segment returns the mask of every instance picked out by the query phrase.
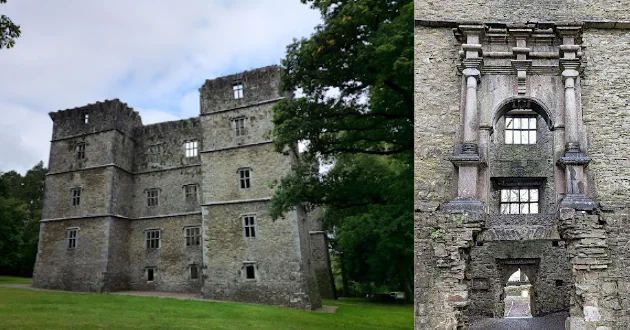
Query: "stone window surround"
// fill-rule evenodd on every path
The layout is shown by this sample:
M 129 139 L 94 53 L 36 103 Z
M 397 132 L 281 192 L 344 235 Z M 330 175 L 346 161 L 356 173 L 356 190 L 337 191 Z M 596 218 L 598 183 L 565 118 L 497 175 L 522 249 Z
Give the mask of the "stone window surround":
M 198 140 L 194 139 L 190 140 L 184 141 L 184 145 L 183 143 L 184 149 L 185 157 L 188 158 L 198 157 L 199 153 L 199 145 Z
M 76 158 L 78 160 L 84 160 L 85 158 L 86 143 L 84 142 L 79 142 L 75 144 L 75 148 Z
M 159 206 L 159 194 L 161 189 L 157 188 L 151 188 L 146 190 L 147 202 L 147 207 L 155 207 Z
M 158 267 L 152 266 L 148 267 L 145 267 L 145 269 L 144 271 L 146 275 L 146 279 L 148 283 L 154 282 L 156 278 L 157 268 Z
M 193 202 L 197 203 L 199 199 L 198 198 L 198 185 L 196 184 L 188 184 L 183 186 L 184 193 L 184 197 L 186 201 Z
M 256 281 L 260 277 L 257 273 L 258 266 L 258 262 L 256 261 L 243 261 L 242 272 L 244 281 Z M 253 277 L 248 277 L 249 273 L 247 272 L 251 269 Z
M 242 136 L 247 135 L 247 131 L 245 126 L 246 122 L 246 117 L 244 116 L 240 116 L 232 119 L 232 121 L 234 124 L 234 128 L 235 136 Z
M 80 229 L 79 227 L 70 227 L 66 229 L 67 249 L 76 249 L 78 245 L 78 233 Z
M 71 205 L 74 206 L 79 206 L 81 205 L 81 201 L 83 186 L 75 186 L 70 189 L 71 199 Z
M 243 99 L 244 97 L 244 85 L 242 81 L 235 81 L 232 85 L 233 95 L 234 99 Z
M 150 228 L 144 230 L 145 242 L 145 248 L 148 249 L 160 249 L 161 245 L 161 235 L 162 229 L 156 228 Z
M 248 214 L 242 214 L 241 216 L 243 228 L 243 234 L 246 239 L 249 239 L 256 238 L 257 226 L 257 215 L 254 213 L 250 213 Z
M 201 226 L 195 225 L 197 226 L 185 226 L 184 229 L 185 245 L 186 247 L 193 246 L 200 246 L 201 244 Z
M 89 122 L 89 113 L 87 111 L 83 111 L 81 114 L 81 118 L 84 124 L 88 124 Z
M 190 279 L 195 280 L 200 278 L 199 273 L 200 268 L 199 265 L 195 264 L 191 264 L 189 267 L 190 271 Z
M 240 189 L 247 189 L 251 188 L 252 170 L 253 172 L 252 168 L 248 167 L 242 167 L 237 170 L 239 182 L 239 185 Z
M 495 201 L 497 206 L 497 214 L 501 214 L 501 205 L 503 204 L 501 201 L 501 191 L 507 189 L 536 189 L 538 192 L 538 213 L 531 213 L 534 214 L 541 214 L 541 203 L 543 199 L 544 189 L 546 178 L 540 177 L 491 177 L 492 186 L 492 190 L 498 193 L 498 197 Z

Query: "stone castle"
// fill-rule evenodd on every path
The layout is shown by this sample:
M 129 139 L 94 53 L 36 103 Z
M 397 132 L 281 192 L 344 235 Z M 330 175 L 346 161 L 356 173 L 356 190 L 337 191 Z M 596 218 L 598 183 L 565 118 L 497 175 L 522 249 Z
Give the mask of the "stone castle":
M 204 298 L 287 306 L 304 309 L 314 309 L 321 306 L 321 297 L 332 298 L 334 294 L 326 237 L 316 216 L 298 207 L 274 222 L 269 216 L 270 200 L 273 193 L 270 183 L 288 173 L 297 156 L 294 149 L 281 154 L 274 150 L 271 138 L 273 104 L 293 94 L 282 90 L 280 83 L 281 67 L 271 66 L 206 81 L 200 89 L 200 116 L 189 119 L 143 126 L 140 115 L 118 100 L 99 102 L 82 107 L 49 113 L 54 123 L 37 259 L 33 277 L 33 287 L 77 291 L 104 292 L 127 290 L 186 292 L 199 292 Z
M 630 97 L 630 5 L 627 1 L 547 0 L 445 0 L 441 1 L 415 1 L 416 142 L 415 147 L 415 323 L 416 329 L 468 329 L 472 316 L 503 317 L 508 278 L 519 268 L 531 282 L 530 301 L 532 316 L 568 311 L 566 329 L 625 330 L 630 322 L 630 167 L 628 163 L 630 152 L 628 101 Z

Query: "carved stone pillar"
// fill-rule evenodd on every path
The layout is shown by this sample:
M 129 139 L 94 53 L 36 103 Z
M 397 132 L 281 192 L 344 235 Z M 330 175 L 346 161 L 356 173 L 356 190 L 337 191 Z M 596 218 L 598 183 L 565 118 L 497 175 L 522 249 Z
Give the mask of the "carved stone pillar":
M 480 81 L 480 69 L 483 63 L 482 52 L 480 37 L 484 30 L 483 25 L 461 25 L 459 29 L 465 37 L 465 41 L 462 45 L 462 51 L 464 55 L 462 72 L 466 87 L 465 94 L 463 118 L 463 142 L 461 146 L 449 160 L 458 168 L 458 195 L 456 199 L 444 205 L 444 209 L 448 212 L 454 213 L 483 212 L 484 208 L 477 195 L 478 168 L 481 164 L 481 159 L 478 148 L 479 126 L 479 116 L 477 94 L 477 86 Z
M 587 186 L 587 181 L 584 173 L 584 169 L 591 160 L 580 147 L 580 138 L 578 108 L 575 85 L 579 76 L 580 61 L 579 56 L 580 46 L 575 44 L 575 42 L 580 32 L 580 27 L 557 27 L 557 31 L 563 39 L 563 43 L 560 47 L 562 54 L 560 61 L 565 90 L 565 155 L 559 159 L 559 164 L 565 168 L 566 190 L 566 196 L 562 201 L 560 206 L 564 208 L 572 208 L 578 210 L 593 210 L 596 206 L 592 199 L 586 196 L 588 191 Z

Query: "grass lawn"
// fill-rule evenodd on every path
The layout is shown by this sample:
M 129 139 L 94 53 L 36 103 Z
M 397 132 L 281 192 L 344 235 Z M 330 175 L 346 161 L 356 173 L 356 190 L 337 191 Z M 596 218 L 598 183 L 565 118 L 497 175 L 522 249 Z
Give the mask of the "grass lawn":
M 31 282 L 31 278 L 16 277 L 10 276 L 4 276 L 0 275 L 0 285 L 5 284 L 30 284 Z
M 340 306 L 336 313 L 316 313 L 277 307 L 231 303 L 223 303 L 103 294 L 91 294 L 37 291 L 25 289 L 0 287 L 0 329 L 113 329 L 119 328 L 134 329 L 308 329 L 413 329 L 413 305 L 402 306 L 375 304 L 359 299 L 324 300 L 324 305 Z M 0 277 L 0 284 L 23 283 L 26 279 Z

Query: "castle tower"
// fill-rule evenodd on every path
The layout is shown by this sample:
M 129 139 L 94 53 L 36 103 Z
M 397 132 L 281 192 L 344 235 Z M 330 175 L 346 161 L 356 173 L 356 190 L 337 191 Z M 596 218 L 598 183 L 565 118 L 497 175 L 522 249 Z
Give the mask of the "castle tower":
M 273 126 L 271 109 L 276 102 L 291 95 L 280 88 L 281 67 L 270 66 L 208 81 L 201 88 L 201 123 L 204 134 L 202 151 L 203 193 L 204 286 L 201 293 L 207 298 L 279 305 L 310 309 L 322 306 L 311 262 L 309 231 L 309 226 L 306 213 L 299 209 L 287 213 L 282 219 L 272 220 L 269 215 L 270 201 L 273 191 L 269 184 L 288 173 L 295 156 L 289 151 L 285 154 L 277 153 L 272 143 L 271 131 Z
M 629 321 L 630 253 L 624 243 L 630 239 L 630 230 L 624 225 L 630 188 L 626 183 L 629 169 L 619 163 L 630 151 L 625 133 L 628 121 L 618 118 L 626 116 L 629 75 L 625 55 L 629 39 L 630 5 L 617 1 L 522 1 L 446 1 L 437 2 L 417 1 L 415 14 L 416 138 L 415 158 L 416 260 L 416 329 L 467 329 L 470 316 L 504 317 L 504 288 L 510 275 L 519 268 L 532 283 L 531 311 L 534 316 L 568 310 L 567 329 L 626 329 Z
M 128 229 L 128 217 L 132 216 L 131 209 L 132 164 L 134 145 L 132 135 L 133 129 L 141 125 L 141 120 L 137 113 L 118 100 L 112 100 L 63 111 L 51 112 L 50 116 L 54 123 L 48 174 L 46 180 L 37 260 L 34 271 L 33 286 L 41 288 L 99 292 L 126 288 L 127 264 L 126 233 Z

